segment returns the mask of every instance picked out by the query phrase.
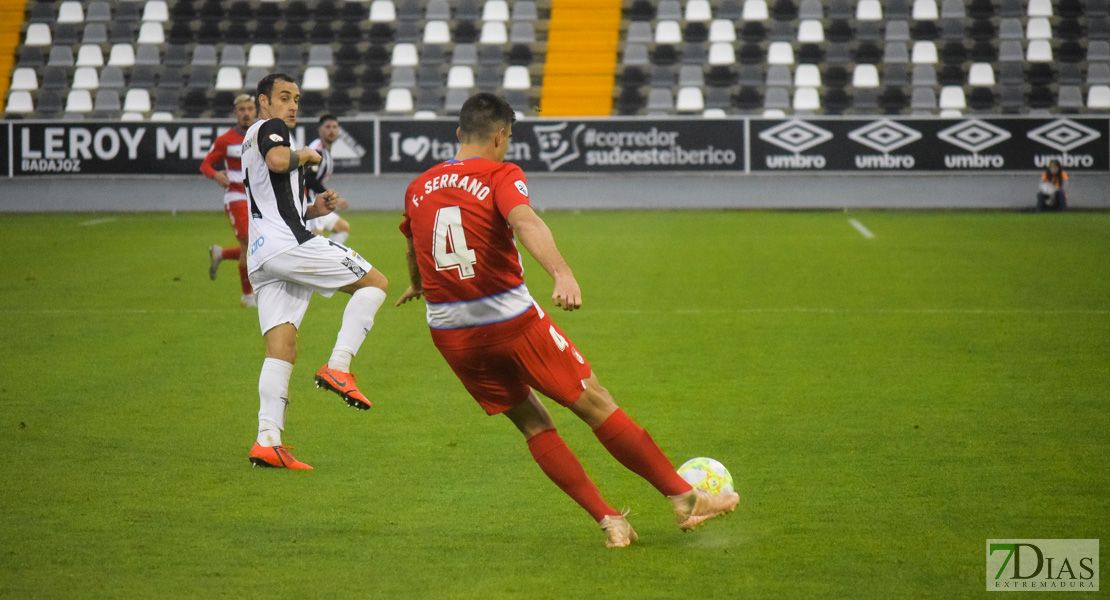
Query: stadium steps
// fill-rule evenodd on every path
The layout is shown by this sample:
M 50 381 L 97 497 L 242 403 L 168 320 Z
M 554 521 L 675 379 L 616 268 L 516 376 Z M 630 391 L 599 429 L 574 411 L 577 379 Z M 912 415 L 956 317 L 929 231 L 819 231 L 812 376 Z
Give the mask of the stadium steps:
M 542 91 L 540 115 L 546 117 L 575 116 L 607 116 L 611 115 L 614 77 L 621 23 L 621 0 L 554 0 L 552 5 Z
M 15 63 L 16 49 L 20 42 L 23 23 L 25 16 L 26 2 L 22 0 L 0 0 L 0 115 L 4 112 L 7 96 L 11 81 L 11 74 Z

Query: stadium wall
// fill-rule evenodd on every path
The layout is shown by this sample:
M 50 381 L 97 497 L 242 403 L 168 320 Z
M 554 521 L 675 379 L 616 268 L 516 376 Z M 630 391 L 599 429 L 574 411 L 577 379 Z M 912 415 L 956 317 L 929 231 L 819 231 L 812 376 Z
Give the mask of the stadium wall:
M 544 209 L 641 208 L 889 209 L 966 208 L 1020 209 L 1032 206 L 1040 172 L 1051 158 L 1061 159 L 1072 178 L 1069 199 L 1073 208 L 1110 209 L 1110 118 L 1047 118 L 716 119 L 530 119 L 515 124 L 507 158 L 525 168 L 536 207 Z M 75 211 L 201 211 L 219 209 L 220 189 L 199 174 L 199 164 L 214 139 L 230 125 L 225 121 L 139 122 L 15 121 L 0 124 L 0 169 L 8 171 L 0 183 L 0 212 Z M 338 169 L 333 183 L 357 210 L 399 210 L 405 186 L 415 174 L 456 154 L 454 120 L 348 119 L 332 151 Z M 293 135 L 302 145 L 314 131 L 314 123 L 296 127 Z

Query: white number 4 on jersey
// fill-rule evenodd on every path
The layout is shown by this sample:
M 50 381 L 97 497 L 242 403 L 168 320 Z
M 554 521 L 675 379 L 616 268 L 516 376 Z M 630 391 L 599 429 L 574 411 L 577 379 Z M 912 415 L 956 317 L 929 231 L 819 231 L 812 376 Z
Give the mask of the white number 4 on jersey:
M 437 270 L 441 271 L 457 268 L 461 280 L 475 277 L 474 265 L 477 263 L 475 251 L 467 247 L 464 229 L 462 223 L 461 209 L 457 206 L 443 207 L 437 211 L 434 233 L 434 255 Z

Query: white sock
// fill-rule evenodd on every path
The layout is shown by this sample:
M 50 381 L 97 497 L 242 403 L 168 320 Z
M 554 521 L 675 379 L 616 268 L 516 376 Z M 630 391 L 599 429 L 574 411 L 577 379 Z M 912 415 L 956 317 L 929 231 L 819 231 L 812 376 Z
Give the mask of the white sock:
M 288 403 L 288 390 L 293 364 L 276 358 L 266 358 L 260 374 L 259 383 L 260 408 L 259 415 L 258 444 L 265 446 L 272 446 L 281 445 L 280 433 L 284 428 L 286 410 Z
M 349 235 L 349 231 L 343 231 L 341 232 L 334 232 L 330 235 L 329 240 L 335 243 L 340 244 L 344 244 Z
M 344 311 L 341 328 L 338 334 L 336 343 L 328 363 L 328 368 L 342 372 L 350 372 L 350 364 L 353 357 L 358 351 L 366 336 L 373 326 L 375 315 L 386 298 L 385 291 L 375 287 L 367 287 L 360 289 L 353 293 Z

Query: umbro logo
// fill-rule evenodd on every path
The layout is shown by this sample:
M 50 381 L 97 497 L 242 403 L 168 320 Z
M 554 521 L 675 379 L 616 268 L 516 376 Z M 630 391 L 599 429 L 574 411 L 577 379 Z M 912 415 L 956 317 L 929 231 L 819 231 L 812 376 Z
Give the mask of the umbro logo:
M 976 154 L 1005 141 L 1012 137 L 1011 133 L 999 127 L 977 119 L 970 119 L 938 132 L 938 138 L 967 151 Z
M 1065 153 L 1102 137 L 1098 131 L 1069 119 L 1058 119 L 1035 129 L 1027 134 L 1028 138 L 1060 152 Z
M 847 136 L 854 141 L 884 154 L 888 154 L 922 138 L 921 133 L 905 125 L 884 118 L 851 131 Z
M 797 154 L 823 143 L 833 138 L 833 134 L 827 130 L 807 122 L 795 119 L 778 125 L 760 133 L 759 138 L 764 141 L 790 152 Z

